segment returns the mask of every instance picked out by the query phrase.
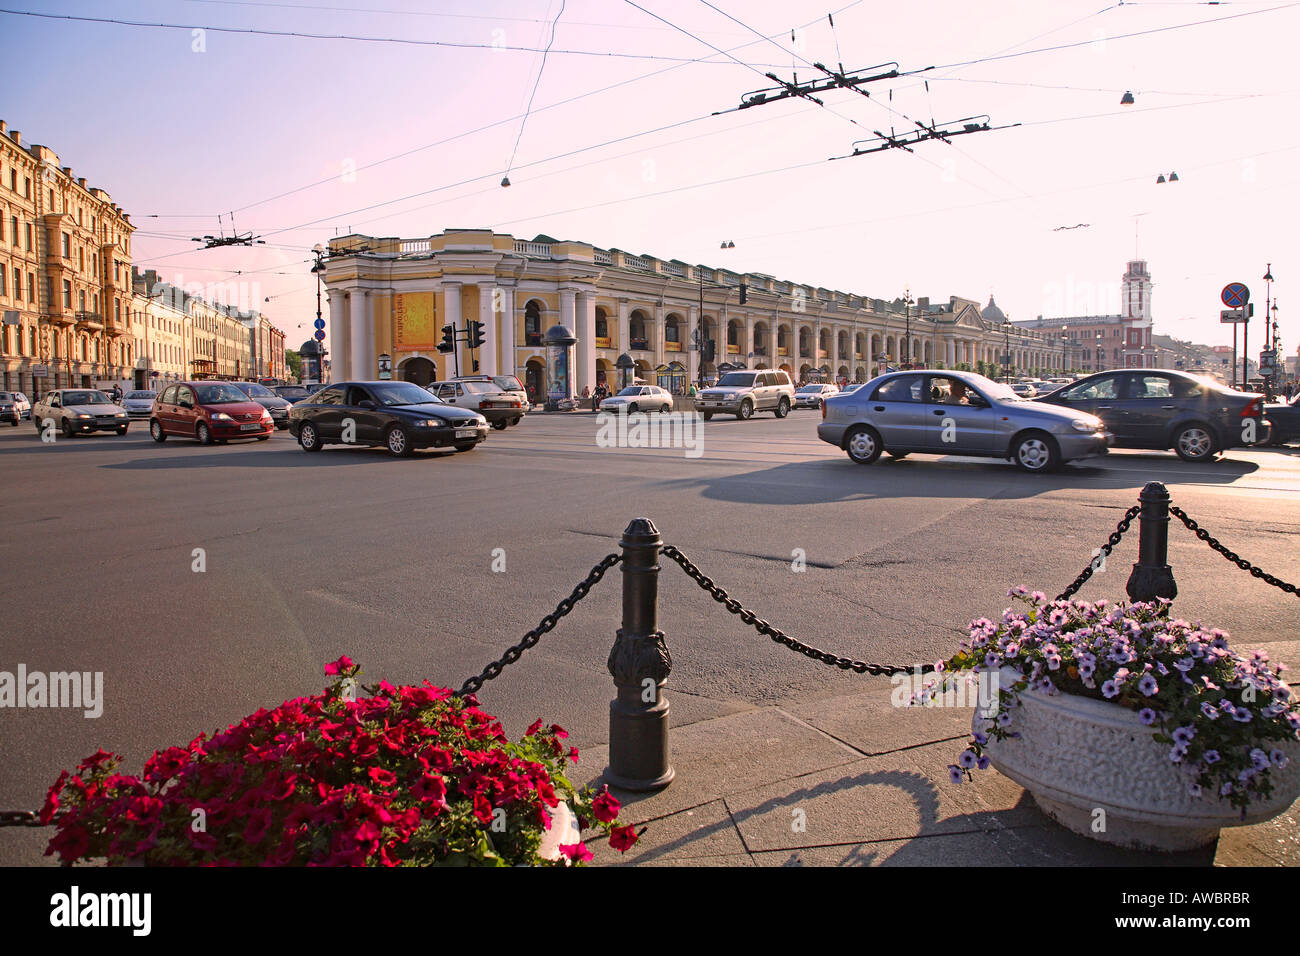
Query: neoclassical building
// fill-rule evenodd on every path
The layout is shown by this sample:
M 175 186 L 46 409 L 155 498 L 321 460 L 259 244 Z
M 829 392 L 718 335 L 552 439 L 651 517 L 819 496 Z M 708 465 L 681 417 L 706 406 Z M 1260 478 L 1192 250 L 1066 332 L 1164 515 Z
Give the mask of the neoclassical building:
M 678 261 L 661 259 L 541 236 L 526 241 L 488 230 L 449 230 L 429 238 L 410 240 L 352 235 L 332 239 L 326 259 L 325 281 L 329 302 L 328 348 L 334 381 L 377 378 L 381 357 L 394 378 L 425 383 L 460 372 L 515 373 L 538 398 L 546 393 L 548 367 L 543 338 L 551 326 L 562 325 L 575 334 L 573 393 L 603 381 L 617 385 L 616 361 L 625 352 L 635 364 L 637 377 L 675 389 L 734 367 L 785 369 L 794 379 L 841 378 L 863 382 L 890 363 L 993 369 L 1009 349 L 1015 371 L 1036 372 L 1075 367 L 1073 348 L 1065 339 L 986 320 L 976 302 L 954 296 L 945 304 L 885 300 Z M 459 341 L 454 355 L 437 352 L 444 325 L 460 329 L 473 320 L 484 324 L 484 345 L 473 354 Z

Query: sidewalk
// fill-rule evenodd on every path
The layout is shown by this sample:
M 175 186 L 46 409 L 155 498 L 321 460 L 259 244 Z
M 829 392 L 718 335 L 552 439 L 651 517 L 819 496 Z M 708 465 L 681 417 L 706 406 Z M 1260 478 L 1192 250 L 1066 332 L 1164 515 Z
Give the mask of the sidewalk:
M 649 828 L 626 855 L 611 850 L 603 839 L 590 841 L 595 865 L 810 866 L 1259 866 L 1300 865 L 1300 802 L 1269 823 L 1223 830 L 1216 848 L 1172 854 L 1118 849 L 1071 833 L 1040 812 L 1028 792 L 992 769 L 974 772 L 974 782 L 949 783 L 947 767 L 964 747 L 972 711 L 962 708 L 896 708 L 889 701 L 894 688 L 886 678 L 867 678 L 862 693 L 789 707 L 758 707 L 670 730 L 675 782 L 656 794 L 615 793 L 624 804 L 622 820 Z M 606 765 L 607 747 L 584 748 L 574 783 L 591 782 Z M 672 701 L 671 680 L 664 694 Z

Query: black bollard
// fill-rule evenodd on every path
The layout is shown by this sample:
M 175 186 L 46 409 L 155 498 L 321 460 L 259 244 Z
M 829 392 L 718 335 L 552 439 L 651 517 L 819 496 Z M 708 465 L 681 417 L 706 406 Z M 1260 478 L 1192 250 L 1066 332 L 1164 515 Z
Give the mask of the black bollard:
M 603 778 L 610 785 L 630 791 L 647 791 L 663 788 L 673 781 L 675 773 L 669 762 L 669 704 L 661 690 L 671 670 L 671 658 L 657 624 L 658 558 L 663 539 L 649 518 L 636 518 L 629 524 L 622 539 L 623 619 L 607 663 L 617 688 L 617 696 L 610 704 L 609 764 Z
M 1140 515 L 1139 561 L 1134 564 L 1127 585 L 1127 592 L 1131 601 L 1152 601 L 1158 598 L 1175 599 L 1177 588 L 1167 556 L 1170 496 L 1164 485 L 1159 482 L 1148 482 L 1138 497 L 1141 505 Z

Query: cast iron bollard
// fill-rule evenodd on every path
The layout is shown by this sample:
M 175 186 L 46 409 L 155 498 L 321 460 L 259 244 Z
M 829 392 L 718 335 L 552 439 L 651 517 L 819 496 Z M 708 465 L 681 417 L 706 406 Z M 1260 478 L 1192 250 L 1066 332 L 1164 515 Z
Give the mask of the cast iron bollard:
M 623 618 L 607 663 L 617 688 L 617 697 L 610 704 L 609 764 L 603 777 L 610 785 L 630 791 L 647 791 L 663 788 L 673 781 L 675 773 L 669 762 L 669 703 L 661 693 L 671 669 L 671 658 L 657 624 L 658 558 L 663 539 L 649 518 L 636 518 L 628 525 L 622 540 Z
M 1151 601 L 1161 597 L 1173 600 L 1177 594 L 1177 587 L 1170 567 L 1167 562 L 1168 528 L 1170 517 L 1169 509 L 1171 498 L 1165 486 L 1159 482 L 1149 482 L 1144 487 L 1139 497 L 1141 508 L 1140 516 L 1139 561 L 1134 564 L 1127 585 L 1127 593 L 1132 601 Z

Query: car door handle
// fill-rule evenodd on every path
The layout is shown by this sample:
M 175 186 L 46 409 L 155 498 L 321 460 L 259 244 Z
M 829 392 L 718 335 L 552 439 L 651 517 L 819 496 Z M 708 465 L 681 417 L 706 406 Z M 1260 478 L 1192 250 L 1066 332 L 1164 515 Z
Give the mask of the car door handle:
M 884 406 L 874 406 L 874 411 L 879 412 L 883 412 L 886 410 Z
M 1161 405 L 1162 410 L 1173 410 L 1178 407 L 1175 405 Z
M 1110 410 L 1112 406 L 1106 405 L 1099 405 L 1095 407 L 1099 410 Z
M 942 416 L 946 414 L 946 409 L 933 409 L 933 414 L 937 416 Z

